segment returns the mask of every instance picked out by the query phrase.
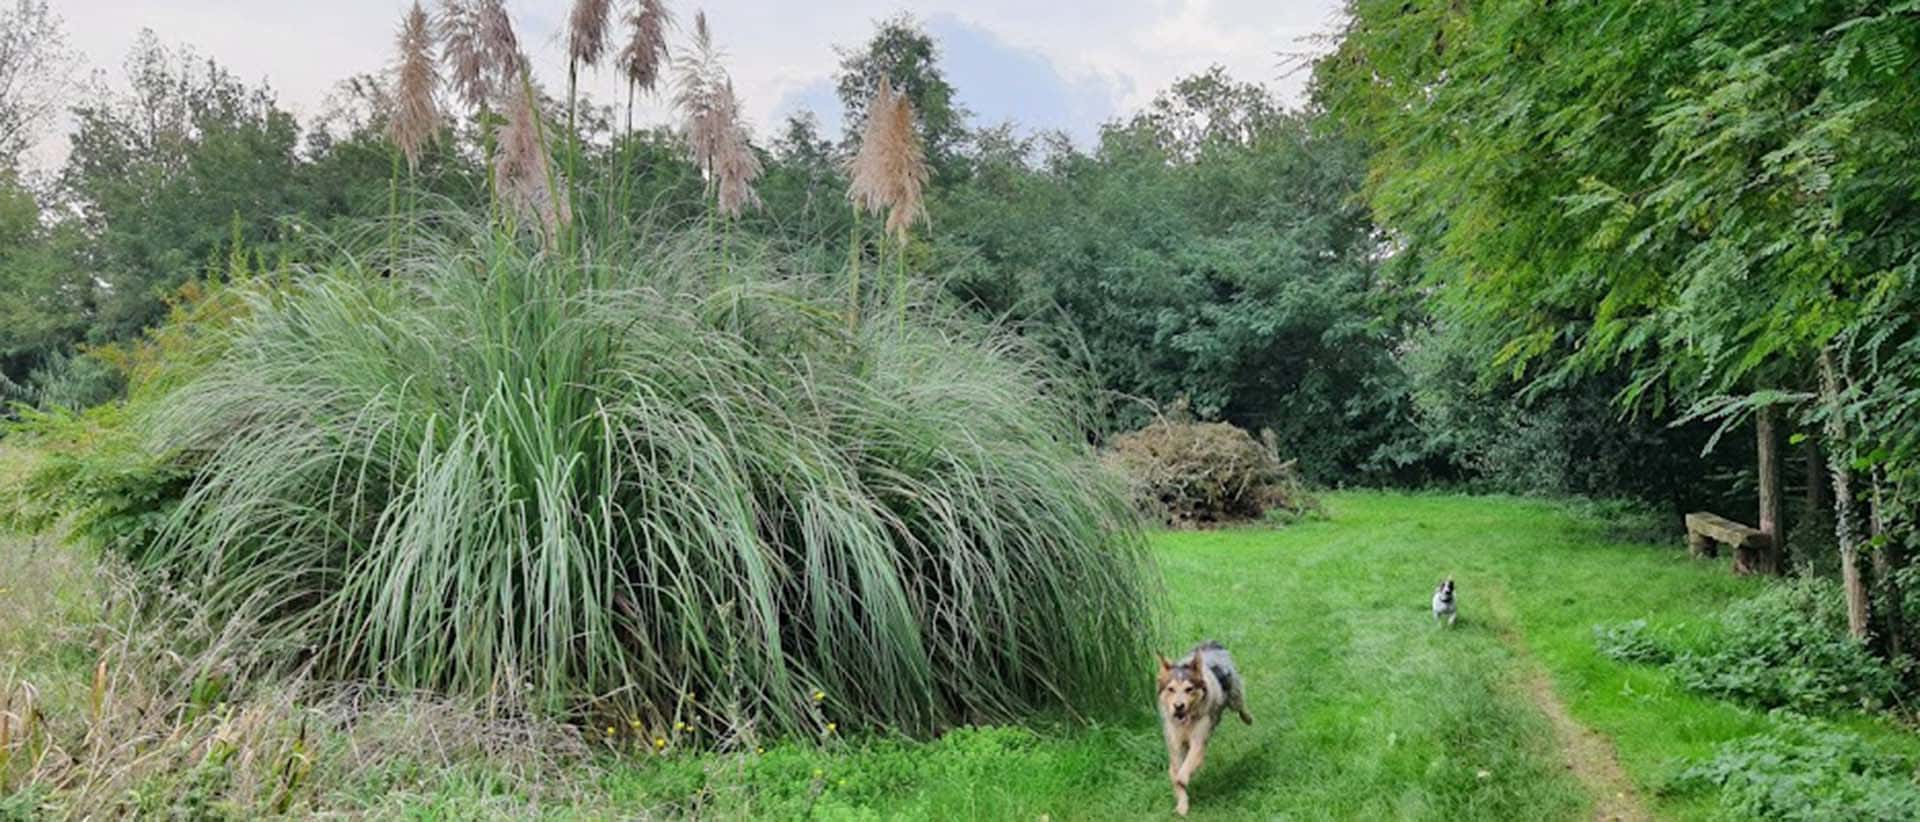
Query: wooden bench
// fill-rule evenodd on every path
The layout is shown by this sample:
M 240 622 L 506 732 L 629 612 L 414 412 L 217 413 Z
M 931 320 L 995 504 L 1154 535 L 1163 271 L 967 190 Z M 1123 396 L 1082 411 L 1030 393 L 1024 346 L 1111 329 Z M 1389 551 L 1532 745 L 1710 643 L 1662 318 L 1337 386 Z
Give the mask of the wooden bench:
M 1698 512 L 1685 515 L 1689 553 L 1696 558 L 1715 558 L 1718 553 L 1718 544 L 1731 546 L 1735 552 L 1735 571 L 1739 573 L 1751 573 L 1760 559 L 1759 552 L 1771 546 L 1771 538 L 1767 533 L 1708 512 Z

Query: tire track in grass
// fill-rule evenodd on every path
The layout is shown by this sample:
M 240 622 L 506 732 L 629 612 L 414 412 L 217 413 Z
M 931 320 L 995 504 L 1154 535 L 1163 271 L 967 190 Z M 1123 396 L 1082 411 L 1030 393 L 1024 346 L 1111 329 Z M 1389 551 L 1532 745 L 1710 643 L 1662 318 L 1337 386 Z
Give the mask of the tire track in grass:
M 1654 819 L 1620 764 L 1612 739 L 1589 728 L 1573 717 L 1554 689 L 1549 673 L 1534 657 L 1517 628 L 1504 586 L 1498 583 L 1483 582 L 1489 613 L 1497 636 L 1514 654 L 1517 664 L 1513 672 L 1517 687 L 1549 721 L 1560 754 L 1566 767 L 1594 798 L 1593 819 L 1623 822 L 1644 822 Z

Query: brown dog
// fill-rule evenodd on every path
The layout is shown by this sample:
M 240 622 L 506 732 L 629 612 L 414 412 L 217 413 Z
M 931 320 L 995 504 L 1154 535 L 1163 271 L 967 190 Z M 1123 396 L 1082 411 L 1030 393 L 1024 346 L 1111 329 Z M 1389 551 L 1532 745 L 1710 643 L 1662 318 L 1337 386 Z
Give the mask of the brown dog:
M 1244 684 L 1228 652 L 1218 642 L 1208 641 L 1196 647 L 1178 663 L 1170 662 L 1163 656 L 1159 658 L 1158 693 L 1157 699 L 1169 756 L 1169 772 L 1176 800 L 1175 813 L 1185 816 L 1189 809 L 1188 783 L 1203 762 L 1207 743 L 1226 708 L 1232 707 L 1243 721 L 1250 725 L 1254 721 L 1245 705 Z

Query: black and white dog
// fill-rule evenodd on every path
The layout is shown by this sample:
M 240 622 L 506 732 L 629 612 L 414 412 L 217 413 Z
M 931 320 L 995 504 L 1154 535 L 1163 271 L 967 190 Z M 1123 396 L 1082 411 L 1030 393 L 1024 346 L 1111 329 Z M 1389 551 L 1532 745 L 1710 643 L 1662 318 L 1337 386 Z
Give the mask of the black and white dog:
M 1448 576 L 1440 585 L 1433 595 L 1432 600 L 1432 610 L 1436 623 L 1451 627 L 1457 618 L 1457 610 L 1455 598 L 1455 585 L 1452 577 Z

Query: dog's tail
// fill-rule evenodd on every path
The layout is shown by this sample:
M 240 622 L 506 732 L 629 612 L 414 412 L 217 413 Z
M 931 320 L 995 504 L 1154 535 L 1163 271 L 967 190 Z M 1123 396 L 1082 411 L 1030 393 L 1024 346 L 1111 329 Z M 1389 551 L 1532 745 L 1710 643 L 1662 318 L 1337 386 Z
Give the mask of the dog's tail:
M 1195 650 L 1218 650 L 1222 651 L 1226 650 L 1224 646 L 1216 640 L 1209 639 L 1197 646 Z

